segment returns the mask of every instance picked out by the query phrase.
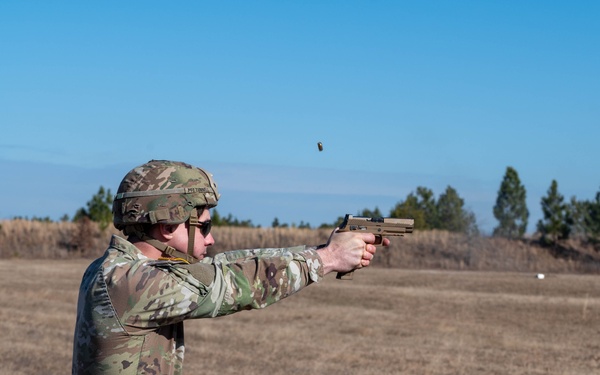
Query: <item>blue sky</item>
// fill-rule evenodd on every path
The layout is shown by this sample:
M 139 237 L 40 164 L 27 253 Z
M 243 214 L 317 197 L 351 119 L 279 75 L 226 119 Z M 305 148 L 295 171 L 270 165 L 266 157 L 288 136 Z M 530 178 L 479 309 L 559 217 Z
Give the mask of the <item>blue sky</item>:
M 426 1 L 277 1 L 239 2 L 165 1 L 95 2 L 57 1 L 3 1 L 0 5 L 0 173 L 2 177 L 0 218 L 73 215 L 102 185 L 115 191 L 124 173 L 149 159 L 184 160 L 213 172 L 223 194 L 218 211 L 268 227 L 276 216 L 282 222 L 319 224 L 362 209 L 378 207 L 385 213 L 419 186 L 429 187 L 438 197 L 448 185 L 454 187 L 487 233 L 497 224 L 491 211 L 507 165 L 515 168 L 528 192 L 529 232 L 541 216 L 540 201 L 554 178 L 565 198 L 592 199 L 600 189 L 600 109 L 600 3 L 595 1 Z M 319 140 L 325 145 L 322 153 L 317 150 Z

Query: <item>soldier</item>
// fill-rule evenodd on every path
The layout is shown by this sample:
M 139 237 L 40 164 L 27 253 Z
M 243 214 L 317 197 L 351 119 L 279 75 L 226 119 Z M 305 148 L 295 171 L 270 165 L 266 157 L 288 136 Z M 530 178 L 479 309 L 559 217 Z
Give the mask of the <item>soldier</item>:
M 220 196 L 212 176 L 204 170 L 181 162 L 153 160 L 130 171 L 121 182 L 113 204 L 114 225 L 127 236 L 127 240 L 117 236 L 112 237 L 107 251 L 90 265 L 83 276 L 79 294 L 74 340 L 72 374 L 182 374 L 184 354 L 183 320 L 215 317 L 249 309 L 263 308 L 284 298 L 321 279 L 329 272 L 344 272 L 368 266 L 375 253 L 375 235 L 367 233 L 333 232 L 326 244 L 314 247 L 301 246 L 290 248 L 243 250 L 231 251 L 208 258 L 206 251 L 215 241 L 211 233 L 210 208 L 215 207 Z M 384 239 L 384 245 L 389 245 L 389 239 Z

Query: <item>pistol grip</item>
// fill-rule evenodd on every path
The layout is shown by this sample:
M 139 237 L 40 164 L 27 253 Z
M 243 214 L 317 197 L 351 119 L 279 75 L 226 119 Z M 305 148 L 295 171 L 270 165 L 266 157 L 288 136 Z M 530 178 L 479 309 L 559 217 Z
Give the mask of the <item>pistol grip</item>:
M 353 275 L 354 271 L 351 271 L 347 272 L 338 272 L 336 276 L 336 279 L 341 280 L 353 280 Z

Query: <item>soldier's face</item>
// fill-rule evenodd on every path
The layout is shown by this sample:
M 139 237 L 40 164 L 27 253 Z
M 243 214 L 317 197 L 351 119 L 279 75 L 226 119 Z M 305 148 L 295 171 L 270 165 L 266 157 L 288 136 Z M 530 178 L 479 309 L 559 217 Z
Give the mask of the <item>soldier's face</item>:
M 215 240 L 210 232 L 205 237 L 202 233 L 202 228 L 198 226 L 194 226 L 195 235 L 193 256 L 198 259 L 203 259 L 206 255 L 208 247 L 214 244 Z M 169 243 L 169 245 L 187 254 L 188 238 L 188 225 L 183 223 L 177 226 L 173 232 L 173 236 Z M 204 222 L 211 219 L 210 212 L 208 209 L 204 209 L 199 215 L 198 222 Z
M 201 227 L 195 227 L 195 236 L 194 251 L 193 255 L 198 259 L 203 259 L 206 255 L 208 247 L 213 245 L 215 242 L 212 232 L 207 233 L 205 236 Z M 199 222 L 205 222 L 211 220 L 210 211 L 205 208 L 199 215 Z

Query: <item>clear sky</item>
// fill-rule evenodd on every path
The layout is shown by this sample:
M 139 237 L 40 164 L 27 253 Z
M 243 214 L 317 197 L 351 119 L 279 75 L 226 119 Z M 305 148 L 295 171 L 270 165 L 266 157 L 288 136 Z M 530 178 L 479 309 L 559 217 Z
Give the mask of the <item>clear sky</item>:
M 429 187 L 438 197 L 449 184 L 457 190 L 485 232 L 498 225 L 491 212 L 507 166 L 514 167 L 528 192 L 529 232 L 541 216 L 540 201 L 554 178 L 565 198 L 592 199 L 600 189 L 600 1 L 214 1 L 10 1 L 0 1 L 0 218 L 73 215 L 102 185 L 115 191 L 125 172 L 151 159 L 183 160 L 212 171 L 223 195 L 218 211 L 268 227 L 276 216 L 282 222 L 320 224 L 366 208 L 380 208 L 385 214 L 419 186 Z M 316 149 L 320 140 L 325 150 Z

